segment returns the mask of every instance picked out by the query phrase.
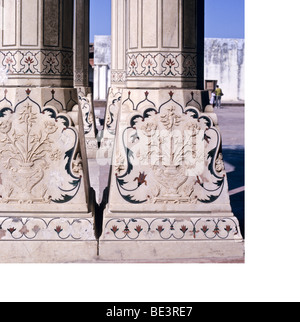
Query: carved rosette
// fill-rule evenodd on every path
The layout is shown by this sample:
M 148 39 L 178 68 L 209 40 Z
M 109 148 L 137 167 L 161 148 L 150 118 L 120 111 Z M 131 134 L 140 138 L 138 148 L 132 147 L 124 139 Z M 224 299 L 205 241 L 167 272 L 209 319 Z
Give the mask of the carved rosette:
M 55 108 L 46 107 L 42 110 L 39 104 L 30 98 L 31 91 L 27 90 L 25 99 L 17 104 L 14 108 L 10 107 L 0 109 L 0 203 L 13 204 L 28 204 L 67 203 L 75 197 L 81 185 L 82 169 L 80 158 L 77 154 L 78 136 L 77 131 L 72 127 L 70 118 L 65 114 L 59 114 Z

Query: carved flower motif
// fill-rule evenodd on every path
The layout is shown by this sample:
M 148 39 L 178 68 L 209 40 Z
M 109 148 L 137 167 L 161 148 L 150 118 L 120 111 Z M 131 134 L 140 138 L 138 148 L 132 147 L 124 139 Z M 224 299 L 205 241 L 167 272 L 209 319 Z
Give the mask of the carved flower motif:
M 56 132 L 57 128 L 56 124 L 52 121 L 48 121 L 44 123 L 45 127 L 45 130 L 48 134 L 52 134 Z
M 61 151 L 57 149 L 58 150 L 53 151 L 53 153 L 51 153 L 50 158 L 52 161 L 59 161 L 61 159 L 62 155 Z
M 216 161 L 216 171 L 219 172 L 223 172 L 221 171 L 225 170 L 224 162 L 223 161 L 223 157 L 222 153 L 220 153 L 217 160 Z
M 0 133 L 5 134 L 6 134 L 10 131 L 12 126 L 11 122 L 5 121 L 1 121 L 0 124 Z
M 76 158 L 73 163 L 73 171 L 75 174 L 79 174 L 83 169 L 82 163 L 82 159 L 80 155 L 78 154 Z
M 180 126 L 181 116 L 176 114 L 176 110 L 175 106 L 172 106 L 167 109 L 167 113 L 163 115 L 161 115 L 161 121 L 163 124 L 167 129 L 168 130 L 172 130 L 174 126 Z
M 158 128 L 157 124 L 155 124 L 151 122 L 147 122 L 141 129 L 145 132 L 146 132 L 145 134 L 147 135 L 153 133 L 153 131 L 157 130 L 157 126 Z
M 33 113 L 32 108 L 32 106 L 28 104 L 24 109 L 23 111 L 19 113 L 19 120 L 21 124 L 23 123 L 28 124 L 31 128 L 33 124 L 37 122 L 36 121 L 37 117 L 36 118 L 37 113 Z

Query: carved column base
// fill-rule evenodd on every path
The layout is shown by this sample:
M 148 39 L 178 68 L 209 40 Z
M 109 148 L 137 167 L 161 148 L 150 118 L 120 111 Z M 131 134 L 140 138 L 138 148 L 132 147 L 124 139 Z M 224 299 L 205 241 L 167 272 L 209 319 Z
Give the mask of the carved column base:
M 223 160 L 221 138 L 216 115 L 210 108 L 206 109 L 203 98 L 205 92 L 195 90 L 177 89 L 124 89 L 120 101 L 112 157 L 111 175 L 109 182 L 109 196 L 104 215 L 103 230 L 99 247 L 100 256 L 108 259 L 145 260 L 180 259 L 213 257 L 243 257 L 243 242 L 237 218 L 233 215 L 229 197 L 227 177 Z M 115 250 L 108 254 L 110 248 Z
M 30 261 L 47 262 L 76 259 L 76 251 L 72 253 L 71 249 L 74 242 L 84 244 L 97 244 L 94 234 L 95 201 L 93 191 L 89 188 L 88 171 L 84 143 L 81 139 L 83 131 L 81 124 L 81 111 L 74 111 L 74 106 L 78 106 L 77 91 L 72 89 L 28 88 L 11 88 L 0 90 L 0 246 L 1 252 L 0 261 L 8 261 L 13 260 L 25 262 Z
M 24 213 L 20 216 L 0 216 L 0 263 L 60 263 L 75 262 L 87 260 L 92 260 L 92 258 L 97 256 L 97 242 L 94 234 L 93 213 L 77 214 L 75 218 L 74 214 L 41 214 L 40 216 L 27 214 L 28 218 Z

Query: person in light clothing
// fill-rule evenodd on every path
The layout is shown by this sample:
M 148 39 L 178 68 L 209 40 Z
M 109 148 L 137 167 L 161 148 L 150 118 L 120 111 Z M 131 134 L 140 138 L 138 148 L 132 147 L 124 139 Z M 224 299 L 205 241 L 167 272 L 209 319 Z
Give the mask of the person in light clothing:
M 212 92 L 210 102 L 210 106 L 211 104 L 214 108 L 216 104 L 216 96 L 215 92 Z
M 222 96 L 224 95 L 221 88 L 217 85 L 216 88 L 215 92 L 216 98 L 216 108 L 221 108 L 221 104 Z

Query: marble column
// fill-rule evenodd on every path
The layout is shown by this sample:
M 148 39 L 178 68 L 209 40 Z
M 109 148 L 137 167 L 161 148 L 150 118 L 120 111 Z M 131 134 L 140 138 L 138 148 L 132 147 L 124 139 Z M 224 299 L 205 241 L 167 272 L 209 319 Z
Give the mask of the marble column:
M 73 12 L 73 0 L 64 1 L 54 0 L 49 1 L 29 0 L 24 1 L 10 0 L 1 0 L 1 16 L 2 32 L 0 37 L 1 68 L 7 72 L 7 78 L 4 85 L 15 87 L 26 87 L 30 86 L 41 87 L 46 86 L 66 88 L 73 88 L 73 17 L 68 13 Z
M 244 249 L 238 221 L 232 212 L 228 190 L 228 184 L 222 154 L 221 134 L 219 130 L 217 116 L 208 104 L 208 92 L 203 90 L 203 71 L 204 37 L 203 33 L 204 19 L 204 1 L 188 0 L 127 0 L 126 27 L 127 32 L 126 49 L 126 87 L 122 89 L 119 112 L 116 121 L 112 158 L 111 174 L 108 187 L 109 195 L 104 213 L 103 231 L 99 245 L 100 258 L 108 260 L 157 261 L 176 261 L 213 259 L 217 260 L 242 260 Z
M 74 46 L 74 86 L 77 88 L 85 88 L 89 87 L 89 26 L 90 0 L 75 0 L 75 23 Z
M 78 98 L 77 91 L 73 86 L 73 0 L 0 0 L 0 25 L 2 29 L 0 41 L 0 62 L 3 75 L 0 87 L 0 262 L 69 262 L 90 258 L 97 255 L 97 244 L 94 232 L 94 220 L 95 210 L 94 193 L 90 188 L 83 125 L 81 109 L 78 109 Z
M 128 40 L 127 38 L 128 47 L 126 55 L 127 65 L 127 87 L 132 88 L 162 88 L 166 87 L 183 88 L 197 88 L 197 83 L 198 77 L 202 77 L 198 68 L 199 58 L 204 50 L 204 47 L 198 48 L 199 44 L 197 40 L 199 30 L 203 29 L 204 20 L 202 16 L 197 14 L 202 9 L 203 1 L 189 0 L 141 0 L 128 0 L 127 11 L 128 9 Z
M 111 0 L 112 22 L 111 27 L 112 41 L 112 45 L 111 80 L 112 87 L 125 87 L 126 75 L 126 12 L 126 0 Z
M 111 163 L 116 131 L 118 117 L 121 106 L 121 101 L 122 91 L 126 86 L 126 51 L 127 45 L 126 41 L 127 23 L 126 12 L 127 8 L 126 6 L 127 0 L 111 0 L 111 10 L 112 14 L 111 19 L 111 85 L 108 92 L 103 130 L 101 136 L 100 148 L 97 153 L 97 161 L 101 168 L 102 175 L 103 173 L 102 180 L 103 190 L 108 183 L 109 168 Z M 101 72 L 98 66 L 97 73 Z M 102 71 L 105 72 L 105 67 L 102 67 Z
M 90 163 L 93 163 L 96 156 L 96 152 L 98 148 L 96 123 L 95 122 L 95 116 L 93 102 L 93 96 L 91 88 L 89 86 L 89 24 L 90 4 L 90 0 L 75 0 L 75 11 L 74 54 L 74 86 L 77 90 L 79 103 L 83 114 L 83 122 L 86 144 L 87 155 Z

